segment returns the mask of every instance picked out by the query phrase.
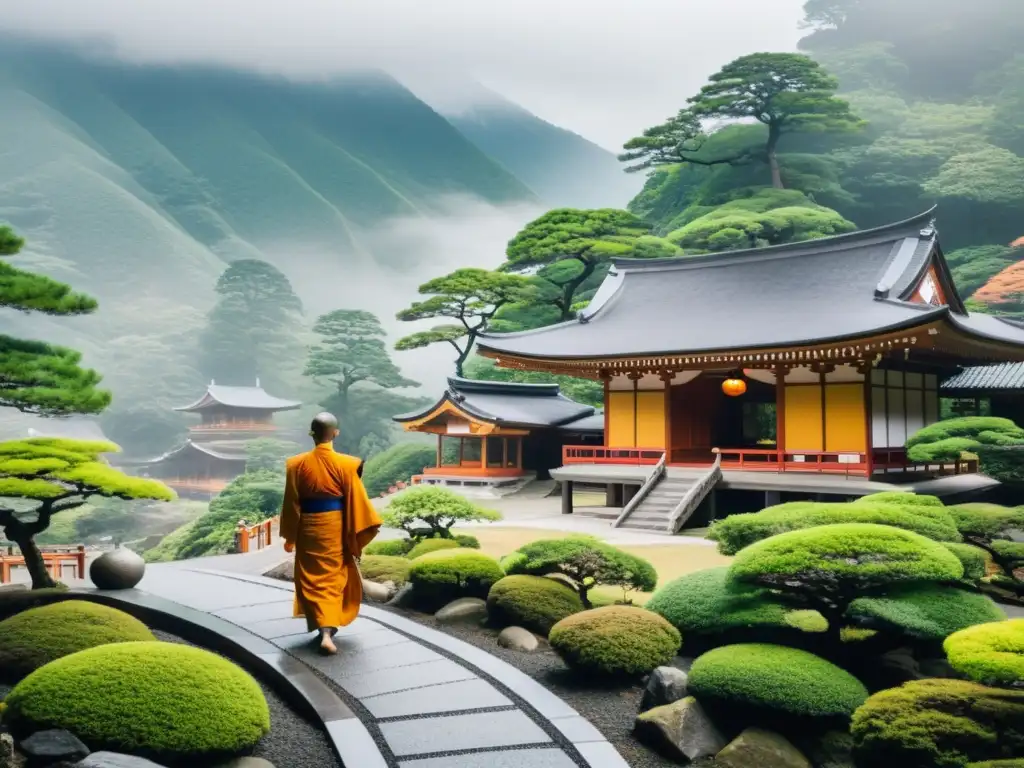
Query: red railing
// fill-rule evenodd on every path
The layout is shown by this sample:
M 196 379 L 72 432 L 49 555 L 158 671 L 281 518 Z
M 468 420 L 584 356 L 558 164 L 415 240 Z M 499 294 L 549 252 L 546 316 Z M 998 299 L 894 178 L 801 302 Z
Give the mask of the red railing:
M 43 550 L 42 555 L 45 564 L 55 580 L 61 580 L 64 566 L 70 563 L 75 567 L 76 578 L 85 579 L 86 554 L 84 545 L 79 545 L 75 547 L 51 547 Z M 13 547 L 8 547 L 6 553 L 0 550 L 0 583 L 10 583 L 12 567 L 25 567 L 24 557 L 14 554 Z
M 722 456 L 722 470 L 730 470 L 781 472 L 809 472 L 868 476 L 867 454 L 862 452 L 831 451 L 787 451 L 775 449 L 735 449 L 724 448 L 712 450 Z
M 663 448 L 628 448 L 597 446 L 563 446 L 562 464 L 579 464 L 656 465 L 665 453 Z
M 243 520 L 239 521 L 235 536 L 236 552 L 242 555 L 251 551 L 258 551 L 271 545 L 273 540 L 272 528 L 279 522 L 279 518 L 275 517 L 250 526 Z

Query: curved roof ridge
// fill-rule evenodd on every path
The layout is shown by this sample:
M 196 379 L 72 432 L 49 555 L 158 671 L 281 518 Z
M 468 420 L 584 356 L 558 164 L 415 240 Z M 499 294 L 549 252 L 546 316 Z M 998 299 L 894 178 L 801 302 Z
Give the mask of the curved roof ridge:
M 211 381 L 205 393 L 195 401 L 187 406 L 177 407 L 173 410 L 187 412 L 197 410 L 213 404 L 218 404 L 230 407 L 234 407 L 276 411 L 293 410 L 300 408 L 303 404 L 298 401 L 287 400 L 270 395 L 258 384 L 254 386 L 241 386 L 219 385 Z
M 468 379 L 457 377 L 448 377 L 449 389 L 454 393 L 483 393 L 521 395 L 539 395 L 546 394 L 552 396 L 561 395 L 559 384 L 555 383 L 531 383 Z

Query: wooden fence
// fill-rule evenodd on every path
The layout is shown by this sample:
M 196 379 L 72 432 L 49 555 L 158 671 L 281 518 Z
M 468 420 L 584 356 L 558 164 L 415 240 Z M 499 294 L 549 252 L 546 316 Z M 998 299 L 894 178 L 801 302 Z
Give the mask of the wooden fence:
M 85 579 L 86 552 L 84 545 L 61 547 L 57 546 L 41 548 L 44 562 L 46 566 L 55 580 L 61 580 L 65 565 L 72 564 L 75 569 L 75 578 Z M 15 547 L 7 547 L 0 550 L 0 583 L 11 583 L 12 568 L 25 566 L 24 558 L 19 554 L 15 554 Z
M 243 554 L 261 550 L 271 545 L 273 540 L 273 527 L 280 521 L 278 516 L 250 526 L 245 520 L 240 520 L 236 529 L 235 542 L 235 553 Z

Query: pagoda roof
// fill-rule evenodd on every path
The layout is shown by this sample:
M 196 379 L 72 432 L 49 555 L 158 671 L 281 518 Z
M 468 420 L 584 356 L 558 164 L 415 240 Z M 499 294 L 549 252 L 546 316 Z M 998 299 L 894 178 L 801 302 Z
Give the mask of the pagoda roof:
M 157 457 L 134 462 L 131 464 L 148 465 L 161 463 L 188 452 L 197 452 L 219 460 L 243 462 L 247 460 L 247 455 L 244 441 L 214 441 L 206 443 L 198 443 L 187 439 L 183 444 Z
M 548 428 L 569 425 L 596 413 L 594 407 L 578 403 L 562 395 L 557 384 L 530 384 L 473 380 L 453 377 L 448 379 L 448 387 L 440 399 L 426 408 L 393 417 L 394 421 L 404 423 L 426 420 L 448 405 L 476 420 L 497 425 L 527 428 Z
M 1003 363 L 995 365 L 969 367 L 943 382 L 940 388 L 943 392 L 952 391 L 1008 391 L 1024 389 L 1024 363 Z
M 1024 326 L 991 316 L 969 314 L 958 294 L 941 251 L 933 221 L 934 208 L 911 219 L 878 228 L 780 246 L 667 259 L 616 259 L 589 307 L 575 320 L 523 332 L 481 335 L 477 348 L 488 357 L 508 356 L 546 360 L 595 360 L 607 358 L 697 354 L 797 347 L 845 341 L 914 328 L 936 321 L 947 321 L 957 333 L 985 341 L 1024 346 Z M 910 301 L 928 271 L 934 270 L 947 303 L 940 306 Z
M 282 399 L 268 394 L 259 384 L 258 379 L 255 387 L 217 385 L 212 381 L 203 396 L 188 406 L 178 407 L 173 410 L 185 412 L 196 412 L 219 405 L 223 406 L 253 410 L 282 411 L 299 409 L 301 402 Z

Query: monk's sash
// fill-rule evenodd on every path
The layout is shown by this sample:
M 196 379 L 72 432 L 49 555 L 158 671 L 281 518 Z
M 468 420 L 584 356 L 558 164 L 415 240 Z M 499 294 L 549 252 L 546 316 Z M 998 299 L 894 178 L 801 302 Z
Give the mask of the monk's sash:
M 311 498 L 309 499 L 301 499 L 299 503 L 300 511 L 306 514 L 310 514 L 342 510 L 343 503 L 341 498 Z

